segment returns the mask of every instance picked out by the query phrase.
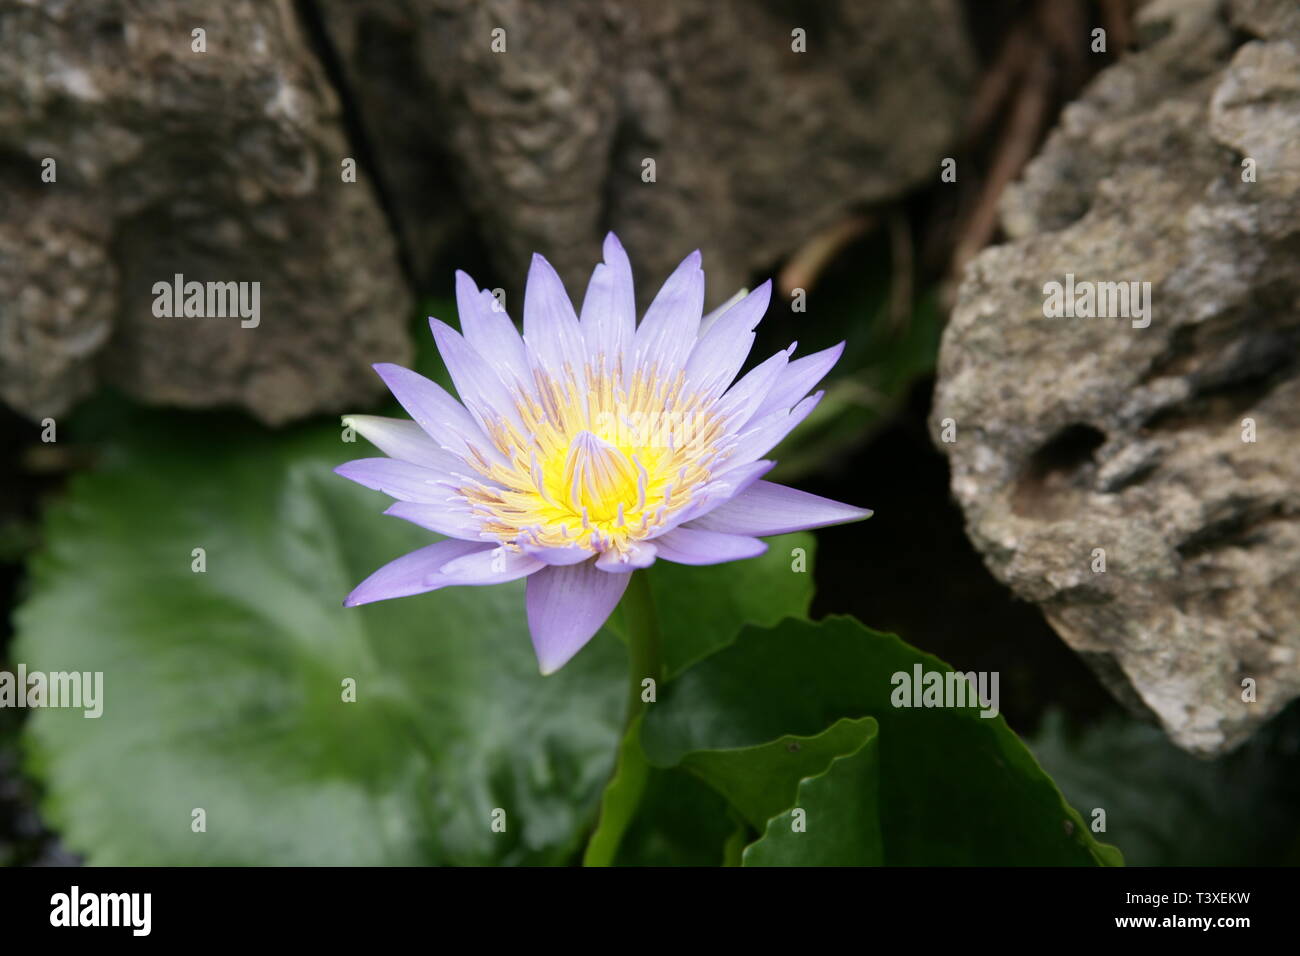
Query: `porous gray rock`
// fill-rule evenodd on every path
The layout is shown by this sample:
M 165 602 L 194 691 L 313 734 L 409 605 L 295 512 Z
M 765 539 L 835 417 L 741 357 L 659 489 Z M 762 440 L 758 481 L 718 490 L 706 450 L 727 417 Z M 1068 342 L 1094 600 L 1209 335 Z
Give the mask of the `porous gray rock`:
M 1157 0 L 1137 15 L 1143 49 L 1098 75 L 1003 201 L 1003 226 L 1011 241 L 983 252 L 969 266 L 942 346 L 931 427 L 937 444 L 950 458 L 953 492 L 965 511 L 968 533 L 994 573 L 1024 598 L 1037 603 L 1058 633 L 1132 706 L 1152 714 L 1180 747 L 1205 756 L 1228 751 L 1300 693 L 1300 147 L 1300 27 L 1291 0 Z M 1049 283 L 1068 281 L 1150 283 L 1150 318 L 1048 318 Z
M 0 1 L 0 398 L 34 419 L 61 413 L 103 381 L 146 401 L 190 407 L 239 405 L 269 423 L 352 406 L 383 391 L 369 363 L 410 357 L 410 297 L 391 234 L 362 168 L 356 182 L 343 182 L 342 161 L 354 154 L 343 132 L 338 100 L 288 0 L 152 3 L 124 0 Z M 189 282 L 259 282 L 259 322 L 245 328 L 237 317 L 156 317 L 154 285 L 180 274 Z M 205 52 L 195 50 L 200 29 Z
M 958 134 L 975 64 L 957 0 L 831 1 L 800 5 L 777 0 L 659 0 L 653 3 L 579 0 L 533 4 L 514 0 L 317 0 L 323 20 L 358 108 L 380 174 L 393 196 L 419 272 L 426 273 L 438 251 L 448 193 L 464 197 L 502 278 L 523 277 L 533 251 L 545 253 L 574 292 L 584 288 L 606 230 L 618 231 L 641 278 L 637 290 L 646 297 L 689 250 L 705 250 L 711 302 L 718 302 L 860 204 L 894 198 L 919 182 L 930 182 Z M 654 182 L 645 182 L 646 160 L 654 161 Z
M 0 0 L 0 72 L 0 398 L 33 418 L 60 413 L 104 382 L 145 401 L 191 407 L 235 404 L 272 423 L 355 405 L 380 392 L 369 362 L 407 360 L 409 287 L 442 286 L 454 242 L 477 233 L 514 295 L 535 250 L 550 257 L 575 293 L 585 284 L 605 230 L 618 230 L 636 263 L 643 298 L 694 246 L 706 250 L 714 303 L 865 203 L 891 199 L 929 179 L 957 136 L 974 65 L 958 0 L 899 0 L 871 5 L 836 0 L 807 9 L 778 0 L 668 0 L 648 5 L 589 0 L 550 4 L 497 0 L 334 0 L 158 4 L 129 0 Z M 154 285 L 178 275 L 199 282 L 259 282 L 262 320 L 254 330 L 229 320 L 157 317 L 152 311 Z M 357 183 L 342 182 L 340 162 L 357 160 Z M 57 162 L 57 181 L 41 181 L 44 159 Z M 194 30 L 204 30 L 206 53 L 191 49 Z

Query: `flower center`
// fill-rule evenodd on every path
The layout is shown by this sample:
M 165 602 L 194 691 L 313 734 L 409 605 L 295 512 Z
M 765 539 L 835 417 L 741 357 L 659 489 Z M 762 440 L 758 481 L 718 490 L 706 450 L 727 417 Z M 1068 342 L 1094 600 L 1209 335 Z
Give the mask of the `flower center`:
M 684 391 L 682 374 L 670 380 L 659 379 L 653 369 L 631 375 L 625 386 L 622 371 L 588 367 L 585 382 L 558 382 L 538 372 L 531 388 L 516 388 L 516 416 L 521 427 L 505 422 L 490 423 L 489 436 L 503 461 L 484 462 L 485 480 L 458 488 L 474 512 L 484 517 L 484 530 L 508 546 L 581 547 L 591 551 L 626 550 L 632 542 L 652 537 L 697 495 L 719 457 L 718 444 L 724 433 L 721 421 L 707 409 L 701 396 Z
M 562 487 L 550 487 L 551 496 L 565 500 L 576 517 L 587 513 L 591 521 L 607 522 L 628 510 L 644 496 L 644 484 L 640 477 L 640 470 L 623 450 L 603 440 L 587 430 L 579 432 L 570 445 L 563 466 Z

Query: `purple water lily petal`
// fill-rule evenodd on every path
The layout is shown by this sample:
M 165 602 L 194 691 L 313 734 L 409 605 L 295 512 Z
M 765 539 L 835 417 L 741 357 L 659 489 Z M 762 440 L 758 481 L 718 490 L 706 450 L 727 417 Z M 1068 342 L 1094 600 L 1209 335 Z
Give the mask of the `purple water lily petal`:
M 627 573 L 650 566 L 656 560 L 657 550 L 655 544 L 648 542 L 630 542 L 626 551 L 620 552 L 613 550 L 607 551 L 597 558 L 596 566 L 599 570 L 611 573 Z
M 604 262 L 595 268 L 582 306 L 580 322 L 588 355 L 594 361 L 604 358 L 604 367 L 612 368 L 617 360 L 629 350 L 635 334 L 636 322 L 635 296 L 630 263 L 620 242 L 611 231 L 606 237 L 604 244 Z
M 473 470 L 463 459 L 442 447 L 413 421 L 366 415 L 352 415 L 344 417 L 344 423 L 351 426 L 372 444 L 389 457 L 425 467 L 444 474 L 470 474 Z
M 473 449 L 478 449 L 485 457 L 500 460 L 501 456 L 495 450 L 469 412 L 440 386 L 419 374 L 396 365 L 381 363 L 373 366 L 394 396 L 417 424 L 437 442 L 469 462 L 474 462 Z
M 776 461 L 764 460 L 743 464 L 724 471 L 698 491 L 693 502 L 662 524 L 659 533 L 664 533 L 694 520 L 729 500 L 772 469 Z
M 642 369 L 656 368 L 663 377 L 670 378 L 683 368 L 697 338 L 703 308 L 704 290 L 704 276 L 700 267 L 701 257 L 698 249 L 684 259 L 663 285 L 649 307 L 634 338 L 635 365 Z
M 788 349 L 775 354 L 752 369 L 729 389 L 717 403 L 717 413 L 726 419 L 733 433 L 742 429 L 752 418 L 754 412 L 764 400 L 788 364 L 789 355 L 795 347 L 793 343 Z
M 755 557 L 765 552 L 767 548 L 766 543 L 756 538 L 697 529 L 681 526 L 657 538 L 654 542 L 660 558 L 677 563 L 691 565 L 709 565 Z
M 426 502 L 442 502 L 448 498 L 457 480 L 453 476 L 405 461 L 389 458 L 369 458 L 348 462 L 334 468 L 335 473 L 370 488 L 381 491 L 389 496 L 403 501 Z
M 714 482 L 725 486 L 725 496 L 729 499 L 739 494 L 775 467 L 777 463 L 775 460 L 757 460 L 729 468 L 724 472 L 719 474 Z
M 594 636 L 615 608 L 627 587 L 629 575 L 602 573 L 591 561 L 566 567 L 548 567 L 533 574 L 528 579 L 526 595 L 527 616 L 535 650 L 542 675 L 553 673 L 566 663 Z
M 735 305 L 747 297 L 750 290 L 742 288 L 721 304 L 702 318 L 699 333 L 701 338 L 711 329 L 712 325 L 724 315 Z
M 791 361 L 782 372 L 764 400 L 755 411 L 753 418 L 757 420 L 772 412 L 792 407 L 805 397 L 824 377 L 836 363 L 844 351 L 845 343 L 841 342 L 834 346 Z
M 448 584 L 463 585 L 484 585 L 508 582 L 532 574 L 547 565 L 531 555 L 498 547 L 474 552 L 448 562 L 436 572 L 436 576 Z
M 490 359 L 507 386 L 531 388 L 532 379 L 523 341 L 510 317 L 490 293 L 480 290 L 475 282 L 465 272 L 457 270 L 456 275 L 456 289 L 457 307 L 463 336 L 476 352 Z
M 424 593 L 442 586 L 449 582 L 435 580 L 437 572 L 444 564 L 477 552 L 492 549 L 491 544 L 453 540 L 442 540 L 404 555 L 378 569 L 357 586 L 345 599 L 344 606 L 350 607 L 378 601 Z
M 754 330 L 766 311 L 770 302 L 771 284 L 770 279 L 733 306 L 704 333 L 694 347 L 687 362 L 685 372 L 688 385 L 714 398 L 730 386 L 747 358 L 755 338 Z
M 806 398 L 788 412 L 778 410 L 755 423 L 739 436 L 728 460 L 729 465 L 745 463 L 769 452 L 810 414 L 825 394 L 820 391 Z
M 759 480 L 735 497 L 691 522 L 689 528 L 740 535 L 765 536 L 829 526 L 863 519 L 872 515 L 870 511 L 775 483 Z
M 569 547 L 538 547 L 522 541 L 520 546 L 529 554 L 549 565 L 560 566 L 566 566 L 576 564 L 591 558 L 592 552 L 583 547 L 576 545 Z
M 429 321 L 437 346 L 461 400 L 470 411 L 486 433 L 491 433 L 493 424 L 499 421 L 507 421 L 521 428 L 513 394 L 490 363 L 456 331 L 440 320 L 431 317 Z
M 482 518 L 471 514 L 461 502 L 427 503 L 411 501 L 397 501 L 385 510 L 384 514 L 402 519 L 440 534 L 460 539 L 477 541 L 481 540 Z
M 562 382 L 572 378 L 578 381 L 583 379 L 587 355 L 583 334 L 571 302 L 560 278 L 551 265 L 541 255 L 533 255 L 526 285 L 524 307 L 524 340 L 536 364 L 556 381 Z

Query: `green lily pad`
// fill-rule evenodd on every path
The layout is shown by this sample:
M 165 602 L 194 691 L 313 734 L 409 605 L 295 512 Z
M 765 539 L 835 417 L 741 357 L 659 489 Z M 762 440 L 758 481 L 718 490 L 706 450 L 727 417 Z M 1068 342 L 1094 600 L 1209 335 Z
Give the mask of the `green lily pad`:
M 760 746 L 788 735 L 815 736 L 842 718 L 874 717 L 879 725 L 879 794 L 862 791 L 856 795 L 864 819 L 879 811 L 884 863 L 900 865 L 1091 865 L 1120 862 L 1119 852 L 1094 840 L 1078 814 L 1001 717 L 981 717 L 982 706 L 894 707 L 895 675 L 934 672 L 947 675 L 952 668 L 890 635 L 873 632 L 850 618 L 833 618 L 817 623 L 788 620 L 771 629 L 747 628 L 732 645 L 703 661 L 672 683 L 643 721 L 641 739 L 650 763 L 661 767 L 682 765 L 697 752 L 751 748 L 771 759 L 777 751 Z M 848 767 L 829 777 L 837 788 L 862 779 L 865 769 Z
M 744 851 L 743 866 L 874 866 L 883 864 L 884 856 L 879 800 L 880 782 L 880 764 L 875 721 L 868 720 L 870 727 L 859 747 L 851 753 L 835 757 L 825 771 L 800 781 L 794 807 L 770 819 L 762 837 Z
M 30 563 L 29 596 L 17 613 L 13 666 L 104 673 L 104 715 L 86 720 L 80 710 L 34 709 L 24 731 L 27 768 L 45 784 L 44 811 L 70 847 L 95 864 L 535 864 L 572 862 L 580 852 L 620 741 L 626 681 L 626 650 L 611 632 L 602 632 L 557 675 L 540 677 L 525 623 L 523 584 L 457 588 L 345 610 L 340 603 L 353 586 L 387 561 L 436 540 L 428 532 L 380 513 L 388 499 L 331 474 L 334 464 L 372 453 L 366 443 L 346 444 L 339 426 L 317 426 L 277 434 L 219 416 L 143 415 L 129 412 L 103 417 L 102 467 L 77 477 L 44 518 L 44 547 Z M 713 577 L 706 589 L 687 576 L 675 580 L 663 611 L 666 619 L 725 643 L 753 615 L 735 587 L 781 594 L 787 577 L 799 578 L 783 614 L 805 609 L 811 586 L 786 568 L 777 582 L 748 571 Z M 689 614 L 672 610 L 678 587 L 694 589 Z

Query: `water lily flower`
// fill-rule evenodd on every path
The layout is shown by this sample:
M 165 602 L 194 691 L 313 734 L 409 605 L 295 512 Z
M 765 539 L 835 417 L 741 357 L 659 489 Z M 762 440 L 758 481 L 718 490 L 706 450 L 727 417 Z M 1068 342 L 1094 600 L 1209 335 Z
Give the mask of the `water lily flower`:
M 345 599 L 348 607 L 457 585 L 489 585 L 526 577 L 526 614 L 541 672 L 548 675 L 564 665 L 592 638 L 621 600 L 632 572 L 661 560 L 699 566 L 752 558 L 766 550 L 762 537 L 863 519 L 871 512 L 763 480 L 775 463 L 763 457 L 813 410 L 823 393 L 808 394 L 841 356 L 843 344 L 792 360 L 793 344 L 738 378 L 771 295 L 770 281 L 703 317 L 704 276 L 698 251 L 686 257 L 661 288 L 638 326 L 630 263 L 612 232 L 604 241 L 604 260 L 593 272 L 579 316 L 550 263 L 535 254 L 526 282 L 522 337 L 494 296 L 457 271 L 456 290 L 461 332 L 431 317 L 432 333 L 460 400 L 416 372 L 388 363 L 374 367 L 413 421 L 356 415 L 344 419 L 388 457 L 365 458 L 338 466 L 338 474 L 397 499 L 385 512 L 447 537 L 380 567 Z

